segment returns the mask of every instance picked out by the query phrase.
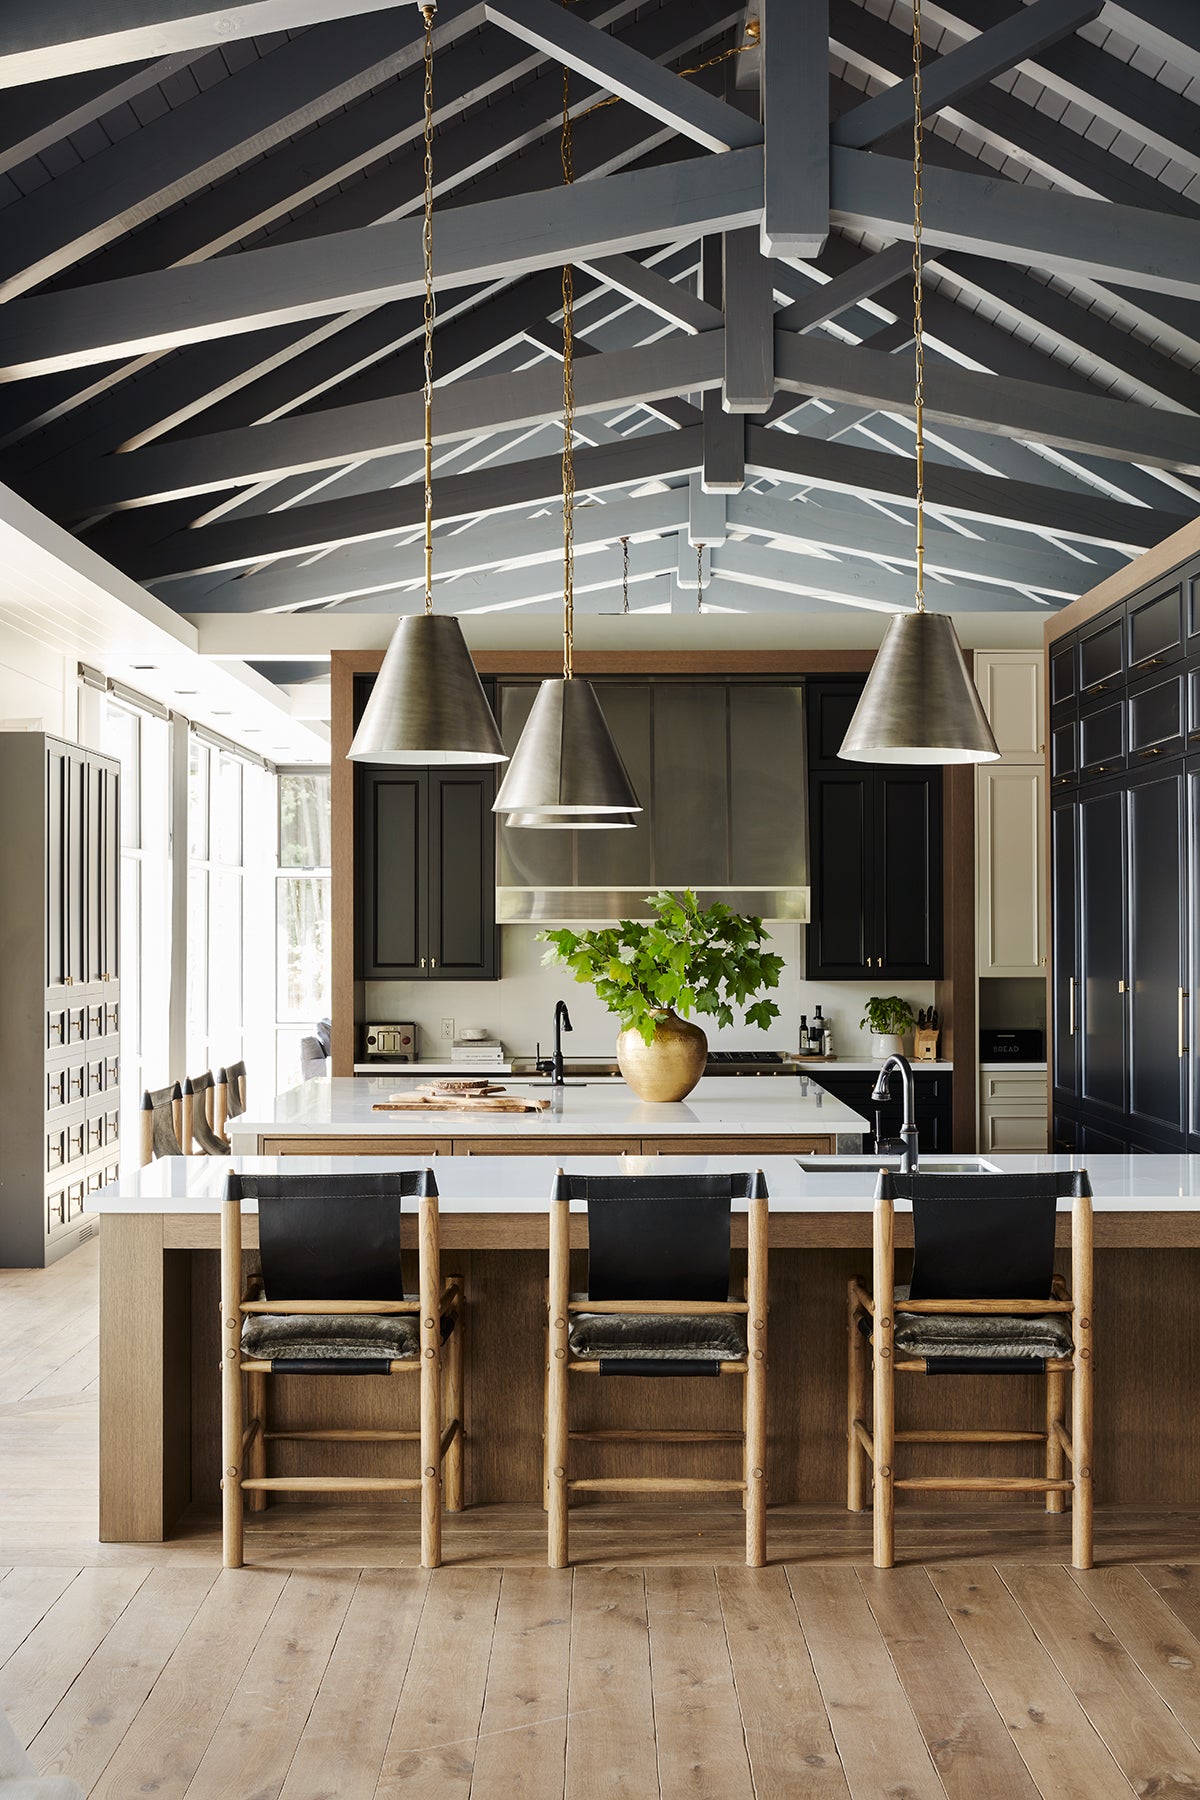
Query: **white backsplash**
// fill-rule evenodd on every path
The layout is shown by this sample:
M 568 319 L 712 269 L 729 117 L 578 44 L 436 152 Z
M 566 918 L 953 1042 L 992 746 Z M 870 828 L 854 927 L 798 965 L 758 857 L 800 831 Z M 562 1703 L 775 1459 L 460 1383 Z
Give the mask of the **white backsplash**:
M 572 1058 L 610 1058 L 619 1022 L 601 1004 L 589 984 L 576 983 L 564 969 L 541 966 L 546 946 L 538 942 L 534 925 L 509 925 L 501 928 L 501 980 L 494 982 L 366 982 L 364 1018 L 372 1022 L 413 1021 L 418 1025 L 418 1054 L 425 1060 L 437 1058 L 448 1048 L 441 1036 L 441 1020 L 452 1019 L 456 1033 L 464 1026 L 485 1028 L 515 1056 L 532 1056 L 539 1040 L 544 1054 L 551 1043 L 553 1010 L 558 998 L 567 1001 L 574 1030 L 564 1041 L 564 1050 Z M 858 1029 L 866 997 L 881 991 L 907 997 L 915 1011 L 933 1006 L 932 982 L 895 982 L 884 976 L 873 982 L 807 982 L 802 975 L 802 925 L 782 921 L 773 928 L 772 946 L 784 959 L 784 970 L 774 998 L 781 1015 L 766 1032 L 740 1022 L 720 1033 L 701 1015 L 697 1020 L 708 1032 L 711 1048 L 796 1051 L 801 1012 L 812 1018 L 818 1003 L 834 1027 L 834 1053 L 841 1058 L 870 1056 L 869 1032 Z

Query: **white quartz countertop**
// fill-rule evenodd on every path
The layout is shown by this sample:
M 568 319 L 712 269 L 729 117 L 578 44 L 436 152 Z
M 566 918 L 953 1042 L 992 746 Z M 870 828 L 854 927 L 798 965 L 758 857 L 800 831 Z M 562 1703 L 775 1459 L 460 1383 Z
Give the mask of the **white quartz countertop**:
M 762 1169 L 774 1212 L 848 1214 L 872 1210 L 875 1175 L 862 1169 L 838 1171 L 835 1158 L 819 1168 L 805 1170 L 794 1156 L 639 1156 L 559 1158 L 547 1156 L 440 1156 L 430 1160 L 436 1172 L 441 1212 L 458 1214 L 537 1213 L 546 1211 L 556 1167 L 575 1173 L 697 1174 Z M 412 1165 L 405 1157 L 234 1156 L 164 1158 L 131 1172 L 85 1200 L 88 1213 L 111 1214 L 213 1213 L 219 1208 L 228 1170 L 299 1175 L 355 1170 L 373 1173 Z M 987 1157 L 985 1167 L 1011 1173 L 1087 1168 L 1097 1213 L 1194 1212 L 1200 1197 L 1200 1155 L 1013 1155 Z M 936 1173 L 938 1158 L 928 1157 L 923 1166 Z
M 551 1108 L 545 1112 L 499 1113 L 431 1109 L 419 1113 L 374 1111 L 374 1103 L 421 1085 L 421 1076 L 337 1077 L 310 1080 L 276 1097 L 269 1113 L 244 1115 L 228 1123 L 233 1151 L 253 1155 L 261 1135 L 416 1135 L 557 1138 L 588 1136 L 765 1136 L 842 1133 L 860 1135 L 871 1127 L 863 1117 L 829 1095 L 816 1081 L 803 1076 L 761 1080 L 741 1077 L 704 1077 L 684 1102 L 642 1103 L 623 1082 L 569 1082 L 560 1090 L 507 1077 L 502 1084 L 507 1092 L 551 1099 Z

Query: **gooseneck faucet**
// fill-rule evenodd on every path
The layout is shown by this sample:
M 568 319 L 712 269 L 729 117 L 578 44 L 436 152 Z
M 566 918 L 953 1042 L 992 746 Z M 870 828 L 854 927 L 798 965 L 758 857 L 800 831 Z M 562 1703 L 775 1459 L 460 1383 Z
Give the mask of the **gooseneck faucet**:
M 892 1069 L 897 1070 L 901 1076 L 903 1096 L 902 1122 L 900 1132 L 902 1143 L 902 1173 L 915 1174 L 918 1168 L 918 1133 L 915 1121 L 915 1084 L 912 1070 L 907 1058 L 899 1054 L 888 1057 L 883 1064 L 871 1095 L 872 1101 L 881 1102 L 890 1098 Z
M 551 1072 L 553 1084 L 561 1086 L 564 1082 L 564 1066 L 561 1034 L 564 1029 L 568 1032 L 573 1031 L 566 1003 L 560 1000 L 556 1004 L 554 1016 L 554 1047 Z

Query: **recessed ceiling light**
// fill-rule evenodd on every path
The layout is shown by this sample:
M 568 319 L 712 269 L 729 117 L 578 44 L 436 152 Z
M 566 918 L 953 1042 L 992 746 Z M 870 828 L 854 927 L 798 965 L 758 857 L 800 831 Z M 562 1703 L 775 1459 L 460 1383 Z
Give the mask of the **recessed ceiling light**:
M 157 671 L 158 665 L 139 664 L 137 665 L 129 665 L 132 669 L 140 671 Z
M 231 716 L 231 709 L 213 709 L 211 716 L 220 717 L 227 717 Z
M 199 690 L 174 690 L 176 697 L 194 697 Z

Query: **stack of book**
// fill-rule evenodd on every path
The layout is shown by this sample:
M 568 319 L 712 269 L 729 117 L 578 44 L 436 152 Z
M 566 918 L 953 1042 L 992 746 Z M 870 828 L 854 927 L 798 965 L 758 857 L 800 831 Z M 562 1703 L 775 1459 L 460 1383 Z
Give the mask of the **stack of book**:
M 504 1047 L 500 1041 L 488 1039 L 456 1039 L 452 1043 L 451 1057 L 452 1063 L 484 1067 L 502 1065 L 506 1062 Z

